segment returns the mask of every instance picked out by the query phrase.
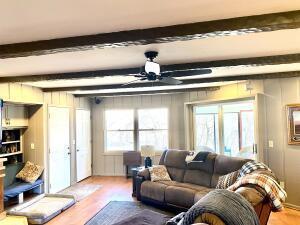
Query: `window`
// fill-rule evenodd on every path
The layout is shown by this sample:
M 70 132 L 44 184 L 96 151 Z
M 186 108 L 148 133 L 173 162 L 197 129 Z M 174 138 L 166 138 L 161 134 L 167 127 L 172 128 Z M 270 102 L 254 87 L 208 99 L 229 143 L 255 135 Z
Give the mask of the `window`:
M 105 135 L 106 151 L 127 151 L 134 150 L 134 110 L 106 110 L 105 113 L 105 124 L 106 130 Z
M 248 158 L 255 158 L 254 145 L 255 147 L 254 124 L 254 101 L 251 100 L 247 101 L 226 103 L 222 103 L 213 105 L 193 105 L 193 120 L 194 140 L 193 138 L 194 149 L 201 150 L 201 147 L 207 147 L 216 152 L 231 156 L 236 156 Z
M 158 109 L 142 109 L 138 110 L 138 129 L 139 149 L 139 151 L 142 145 L 151 145 L 155 146 L 155 149 L 159 150 L 163 150 L 167 148 L 168 148 L 168 110 L 165 108 L 160 108 Z
M 218 152 L 219 148 L 218 127 L 218 107 L 216 106 L 208 106 L 204 107 L 195 107 L 194 110 L 194 116 L 195 132 L 195 149 L 198 150 L 202 147 L 207 147 L 211 149 L 215 152 Z
M 159 108 L 155 109 L 140 109 L 136 110 L 132 109 L 120 110 L 105 110 L 105 151 L 121 151 L 140 150 L 140 146 L 145 145 L 154 145 L 156 150 L 160 151 L 168 148 L 169 141 L 168 126 L 168 108 Z

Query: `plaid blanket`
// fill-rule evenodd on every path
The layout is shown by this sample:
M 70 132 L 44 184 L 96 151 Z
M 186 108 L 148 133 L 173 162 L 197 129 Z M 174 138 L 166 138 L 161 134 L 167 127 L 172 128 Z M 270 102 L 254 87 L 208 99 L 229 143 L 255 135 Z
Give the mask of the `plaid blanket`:
M 271 172 L 271 169 L 266 165 L 264 163 L 252 161 L 248 161 L 250 162 L 245 163 L 240 170 L 238 177 L 239 178 L 240 178 L 257 170 L 263 169 L 261 170 L 267 170 Z
M 260 187 L 265 190 L 266 193 L 268 198 L 270 199 L 272 207 L 272 211 L 279 211 L 283 209 L 283 205 L 282 204 L 285 200 L 287 196 L 286 192 L 284 190 L 272 177 L 263 174 L 255 173 L 251 173 L 253 174 L 248 174 L 240 178 L 239 180 L 229 187 L 226 189 L 233 191 L 237 190 L 240 187 L 245 186 L 250 184 L 259 186 Z

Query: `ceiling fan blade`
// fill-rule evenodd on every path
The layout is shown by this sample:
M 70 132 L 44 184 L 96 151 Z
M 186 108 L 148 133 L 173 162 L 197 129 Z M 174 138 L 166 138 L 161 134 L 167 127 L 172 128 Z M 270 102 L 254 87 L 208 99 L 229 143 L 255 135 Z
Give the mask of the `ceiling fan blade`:
M 142 78 L 131 81 L 124 84 L 122 84 L 122 86 L 126 86 L 136 82 L 139 81 L 143 81 L 148 79 L 146 77 L 142 77 Z
M 161 72 L 161 75 L 164 77 L 172 76 L 173 77 L 178 77 L 191 76 L 207 74 L 213 73 L 211 69 L 192 69 L 190 70 L 177 70 L 173 71 Z
M 177 85 L 182 83 L 182 81 L 176 79 L 171 77 L 162 77 L 159 81 L 163 83 L 169 84 L 172 85 Z

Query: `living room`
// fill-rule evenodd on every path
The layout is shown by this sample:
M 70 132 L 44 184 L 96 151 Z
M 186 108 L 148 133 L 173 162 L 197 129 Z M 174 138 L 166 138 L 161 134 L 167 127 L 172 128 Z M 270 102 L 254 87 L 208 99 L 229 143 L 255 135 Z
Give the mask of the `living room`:
M 263 225 L 300 224 L 299 164 L 300 148 L 300 38 L 300 1 L 246 1 L 229 0 L 199 1 L 98 1 L 42 1 L 31 0 L 24 2 L 2 0 L 0 10 L 0 92 L 1 124 L 0 147 L 1 191 L 0 224 L 68 224 L 72 225 L 141 224 L 163 225 L 204 224 L 259 224 Z

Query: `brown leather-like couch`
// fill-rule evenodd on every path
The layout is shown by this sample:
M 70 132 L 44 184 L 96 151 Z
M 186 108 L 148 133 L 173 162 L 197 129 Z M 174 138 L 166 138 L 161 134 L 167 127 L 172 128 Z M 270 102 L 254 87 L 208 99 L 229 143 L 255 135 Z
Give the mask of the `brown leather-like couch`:
M 138 173 L 136 188 L 137 199 L 144 202 L 166 207 L 169 209 L 179 211 L 186 211 L 195 203 L 210 191 L 216 187 L 219 177 L 229 173 L 240 169 L 249 160 L 245 159 L 209 153 L 203 162 L 191 162 L 187 164 L 185 160 L 187 155 L 190 152 L 183 150 L 168 150 L 163 153 L 159 165 L 165 165 L 172 180 L 173 181 L 165 181 L 151 182 L 149 172 L 147 169 Z M 254 207 L 260 219 L 261 225 L 267 224 L 270 212 L 270 207 L 266 199 L 263 199 L 258 203 Z

